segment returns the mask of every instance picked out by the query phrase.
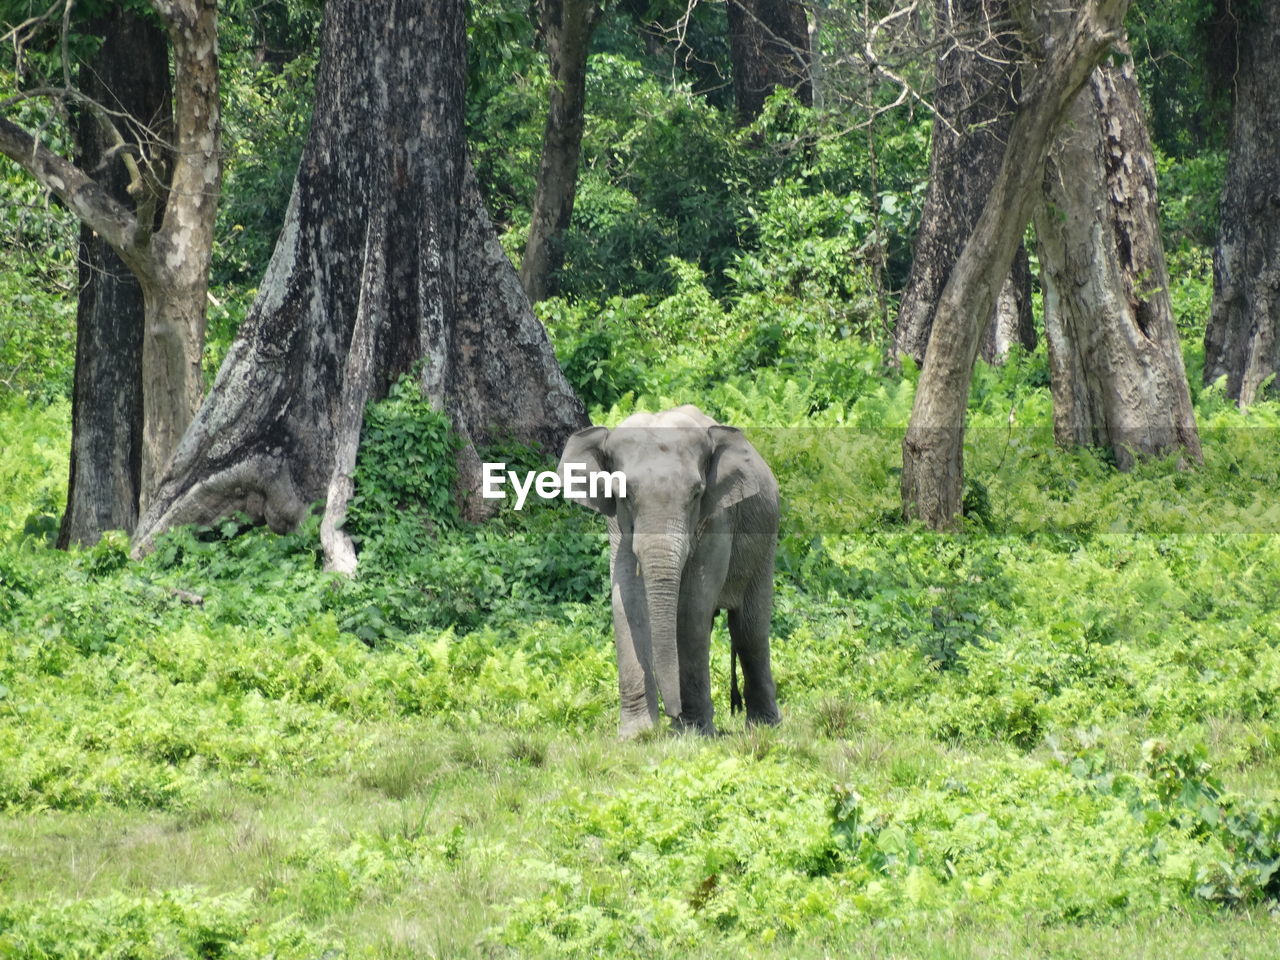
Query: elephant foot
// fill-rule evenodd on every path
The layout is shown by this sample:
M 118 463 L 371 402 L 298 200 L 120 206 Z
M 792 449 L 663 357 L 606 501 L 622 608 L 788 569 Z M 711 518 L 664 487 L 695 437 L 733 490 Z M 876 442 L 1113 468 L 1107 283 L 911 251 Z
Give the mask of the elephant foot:
M 682 718 L 672 718 L 671 725 L 673 730 L 680 733 L 694 733 L 708 737 L 714 737 L 718 735 L 714 722 L 709 719 L 704 721 L 700 720 L 689 720 Z
M 620 720 L 618 733 L 619 739 L 624 741 L 636 739 L 654 730 L 655 726 L 653 719 L 647 714 L 637 717 L 625 717 Z
M 778 726 L 781 722 L 781 716 L 776 709 L 770 712 L 753 713 L 749 710 L 745 722 L 747 726 L 754 726 L 758 725 L 765 726 Z

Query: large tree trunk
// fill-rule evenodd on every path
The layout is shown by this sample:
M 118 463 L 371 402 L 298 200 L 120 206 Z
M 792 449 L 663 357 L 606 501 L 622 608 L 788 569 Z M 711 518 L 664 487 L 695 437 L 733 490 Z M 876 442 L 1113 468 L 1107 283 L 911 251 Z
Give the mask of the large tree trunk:
M 1098 446 L 1112 450 L 1119 469 L 1130 469 L 1136 457 L 1182 452 L 1193 461 L 1201 460 L 1200 446 L 1168 290 L 1168 279 L 1159 227 L 1154 160 L 1131 61 L 1097 68 L 1068 110 L 1046 165 L 1045 202 L 1036 217 L 1044 284 L 1044 313 L 1052 379 L 1055 435 L 1059 443 Z
M 143 440 L 143 337 L 145 306 L 141 286 L 110 245 L 86 225 L 80 226 L 76 361 L 72 409 L 72 440 L 67 503 L 58 538 L 58 547 L 93 544 L 109 529 L 132 530 L 138 518 Z M 101 47 L 79 71 L 79 90 L 109 109 L 133 119 L 117 128 L 124 145 L 116 141 L 88 109 L 78 110 L 74 128 L 78 166 L 92 173 L 106 192 L 123 205 L 133 205 L 128 190 L 133 177 L 120 151 L 151 155 L 153 162 L 164 162 L 157 148 L 172 136 L 167 40 L 164 32 L 149 19 L 128 11 L 116 10 L 87 24 L 88 31 L 101 36 Z
M 562 238 L 572 219 L 584 118 L 587 56 L 600 9 L 596 0 L 540 0 L 540 22 L 550 66 L 551 86 L 548 111 L 528 237 L 519 273 L 524 290 L 532 303 L 556 294 L 556 275 L 563 261 Z
M 760 116 L 765 101 L 775 88 L 780 86 L 792 89 L 802 104 L 812 105 L 813 93 L 810 75 L 810 43 L 807 18 L 803 5 L 793 0 L 729 0 L 727 8 L 729 37 L 735 100 L 739 122 L 746 125 Z
M 934 25 L 941 47 L 935 63 L 934 106 L 940 116 L 933 123 L 928 187 L 915 240 L 911 271 L 901 301 L 894 337 L 894 355 L 923 361 L 938 301 L 962 249 L 977 222 L 984 201 L 994 185 L 1017 106 L 1021 45 L 1007 0 L 936 0 Z M 989 324 L 982 355 L 990 362 L 1001 359 L 1014 339 L 1030 349 L 1036 345 L 1030 305 L 1030 274 L 1024 249 L 1019 251 Z
M 1214 257 L 1214 295 L 1211 318 L 1206 330 L 1204 378 L 1206 385 L 1225 375 L 1227 394 L 1245 405 L 1252 403 L 1265 379 L 1280 372 L 1280 59 L 1280 0 L 1259 0 L 1246 22 L 1240 24 L 1237 40 L 1238 60 L 1232 79 L 1234 94 L 1232 138 L 1225 186 L 1221 203 L 1221 227 Z
M 205 523 L 238 510 L 281 531 L 298 523 L 311 502 L 328 497 L 325 548 L 331 566 L 350 571 L 355 555 L 340 528 L 366 400 L 381 395 L 395 378 L 422 362 L 422 386 L 467 442 L 463 471 L 479 473 L 472 443 L 506 436 L 558 450 L 564 438 L 587 421 L 496 239 L 464 155 L 465 26 L 462 0 L 333 0 L 327 5 L 313 119 L 282 232 L 256 301 L 135 535 L 135 550 L 148 550 L 156 534 L 177 523 Z
M 973 231 L 951 273 L 939 301 L 903 447 L 902 493 L 904 513 L 936 529 L 950 525 L 960 509 L 963 483 L 963 434 L 969 387 L 984 328 L 1041 191 L 1044 163 L 1060 117 L 1121 32 L 1128 0 L 1090 0 L 1076 12 L 1052 18 L 1067 24 L 1026 29 L 1030 47 L 1041 36 L 1044 60 L 1035 67 L 1011 129 L 1000 169 Z

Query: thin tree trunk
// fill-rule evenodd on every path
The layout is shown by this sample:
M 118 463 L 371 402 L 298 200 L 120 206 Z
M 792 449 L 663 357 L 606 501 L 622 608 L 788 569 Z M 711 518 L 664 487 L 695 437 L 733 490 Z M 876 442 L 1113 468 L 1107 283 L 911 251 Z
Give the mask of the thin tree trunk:
M 496 238 L 464 155 L 465 26 L 462 0 L 332 0 L 327 6 L 313 120 L 281 234 L 256 301 L 135 535 L 135 550 L 147 551 L 157 533 L 178 523 L 205 523 L 238 510 L 281 531 L 298 523 L 311 502 L 328 497 L 326 527 L 339 533 L 366 398 L 380 397 L 396 377 L 419 366 L 424 391 L 450 418 L 465 442 L 463 484 L 475 489 L 479 465 L 472 444 L 502 436 L 555 448 L 586 420 Z M 325 547 L 334 569 L 351 569 L 350 544 L 333 534 Z
M 950 525 L 960 510 L 963 484 L 963 434 L 969 387 L 982 333 L 1040 193 L 1045 160 L 1060 116 L 1110 47 L 1119 37 L 1128 0 L 1089 0 L 1062 28 L 1040 27 L 1045 56 L 1025 88 L 997 177 L 972 234 L 966 243 L 939 300 L 903 448 L 902 494 L 904 513 L 936 529 Z
M 206 324 L 206 298 L 221 174 L 216 0 L 155 0 L 154 5 L 166 23 L 175 61 L 175 128 L 174 161 L 161 228 L 151 235 L 147 259 L 139 275 L 146 300 L 147 316 L 143 353 L 144 401 L 144 446 L 142 466 L 142 504 L 143 510 L 203 396 L 202 361 Z
M 80 230 L 76 360 L 72 410 L 72 440 L 67 501 L 57 545 L 93 544 L 109 529 L 132 531 L 138 517 L 143 439 L 143 387 L 142 364 L 145 303 L 139 282 L 104 239 L 83 223 Z M 156 139 L 167 140 L 171 133 L 168 45 L 164 32 L 147 19 L 127 10 L 118 10 L 88 23 L 88 31 L 101 36 L 101 45 L 91 60 L 80 67 L 79 89 L 107 108 L 134 119 L 118 131 L 123 142 L 117 144 L 88 109 L 78 110 L 74 127 L 78 166 L 93 173 L 104 190 L 121 204 L 132 205 L 128 189 L 133 178 L 119 150 L 151 154 L 156 162 L 163 162 Z
M 802 104 L 812 106 L 813 92 L 810 74 L 810 43 L 805 8 L 795 0 L 729 0 L 727 9 L 734 92 L 739 123 L 746 125 L 758 117 L 768 96 L 779 86 L 793 90 Z
M 557 293 L 556 275 L 563 261 L 562 238 L 572 219 L 584 118 L 587 57 L 600 10 L 597 0 L 540 0 L 541 26 L 550 66 L 551 89 L 528 238 L 520 269 L 520 281 L 530 301 L 536 302 Z
M 982 339 L 980 355 L 988 364 L 1002 364 L 1015 343 L 1029 350 L 1034 349 L 1037 343 L 1031 299 L 1031 276 L 1029 258 L 1024 245 L 1019 243 L 1010 272 L 998 296 L 991 320 Z
M 1234 90 L 1232 141 L 1221 207 L 1220 235 L 1214 254 L 1214 295 L 1211 318 L 1206 330 L 1204 378 L 1206 385 L 1225 375 L 1227 394 L 1246 406 L 1255 400 L 1264 380 L 1280 372 L 1280 59 L 1280 0 L 1259 0 L 1249 20 L 1240 25 L 1237 37 L 1238 62 L 1233 76 Z
M 1045 201 L 1036 218 L 1045 288 L 1044 313 L 1052 380 L 1055 434 L 1059 443 L 1104 447 L 1112 451 L 1119 469 L 1131 469 L 1135 458 L 1182 451 L 1189 460 L 1201 461 L 1200 446 L 1168 290 L 1168 275 L 1160 236 L 1154 160 L 1131 61 L 1097 68 L 1066 113 L 1046 166 Z
M 941 116 L 933 122 L 928 186 L 915 242 L 911 270 L 901 301 L 894 336 L 894 357 L 912 356 L 918 364 L 923 361 L 938 301 L 967 238 L 971 235 L 985 200 L 994 185 L 1017 107 L 1021 45 L 1008 0 L 935 0 L 935 29 L 942 46 L 935 64 L 934 107 Z M 989 362 L 1003 357 L 1014 337 L 1030 350 L 1036 345 L 1030 310 L 1030 277 L 1025 250 L 1020 249 L 989 325 L 982 354 Z

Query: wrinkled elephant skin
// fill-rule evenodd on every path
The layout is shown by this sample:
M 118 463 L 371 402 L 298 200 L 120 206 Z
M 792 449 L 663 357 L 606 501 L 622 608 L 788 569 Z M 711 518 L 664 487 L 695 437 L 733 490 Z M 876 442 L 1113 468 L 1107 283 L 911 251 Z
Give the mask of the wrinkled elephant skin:
M 732 649 L 743 669 L 747 723 L 779 722 L 769 649 L 774 564 L 779 514 L 778 486 L 772 472 L 738 428 L 720 425 L 695 407 L 688 405 L 656 414 L 634 414 L 615 428 L 591 427 L 575 433 L 567 443 L 559 464 L 585 464 L 587 471 L 620 472 L 626 477 L 626 496 L 602 486 L 575 500 L 609 518 L 612 598 L 620 694 L 620 736 L 630 738 L 658 724 L 659 705 L 677 727 L 715 733 L 709 674 L 710 633 L 717 612 L 727 610 Z

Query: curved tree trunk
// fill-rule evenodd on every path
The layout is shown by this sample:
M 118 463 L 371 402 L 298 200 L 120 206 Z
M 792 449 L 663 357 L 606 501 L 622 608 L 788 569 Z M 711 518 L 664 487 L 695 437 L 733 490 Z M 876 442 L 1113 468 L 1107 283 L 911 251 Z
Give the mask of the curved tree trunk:
M 1040 195 L 1045 160 L 1060 117 L 1121 32 L 1127 0 L 1091 0 L 1070 16 L 1070 23 L 1052 29 L 1043 44 L 1045 56 L 1025 88 L 996 179 L 973 232 L 964 247 L 940 297 L 903 447 L 902 497 L 904 513 L 936 529 L 950 525 L 960 510 L 963 484 L 963 433 L 969 389 L 981 337 L 1021 237 Z M 1062 18 L 1044 11 L 1045 20 Z
M 464 484 L 475 485 L 479 468 L 472 444 L 499 435 L 558 449 L 566 436 L 587 422 L 582 407 L 562 377 L 554 353 L 497 241 L 464 156 L 465 25 L 462 0 L 333 0 L 327 5 L 313 119 L 280 238 L 250 313 L 135 534 L 135 550 L 146 551 L 159 531 L 181 523 L 205 523 L 238 510 L 281 531 L 298 523 L 311 502 L 328 497 L 326 553 L 331 567 L 350 571 L 355 557 L 340 528 L 366 400 L 381 395 L 396 377 L 422 363 L 422 386 L 466 441 Z
M 1237 67 L 1233 78 L 1235 95 L 1231 147 L 1221 207 L 1221 229 L 1214 255 L 1214 295 L 1211 318 L 1206 331 L 1204 378 L 1206 385 L 1225 375 L 1228 395 L 1246 405 L 1254 401 L 1264 380 L 1280 371 L 1280 93 L 1280 62 L 1275 55 L 1280 46 L 1280 0 L 1260 0 L 1250 21 L 1239 26 Z
M 935 0 L 935 30 L 942 44 L 936 63 L 934 105 L 941 117 L 933 122 L 928 187 L 916 236 L 910 274 L 902 298 L 894 335 L 894 357 L 911 356 L 919 363 L 923 361 L 940 295 L 994 185 L 1014 117 L 1019 87 L 1020 43 L 1008 0 Z M 1030 272 L 1021 246 L 991 318 L 982 356 L 990 362 L 1002 358 L 1015 338 L 1030 350 L 1036 345 L 1030 306 Z
M 1110 448 L 1120 469 L 1131 469 L 1135 457 L 1163 455 L 1181 450 L 1194 462 L 1202 458 L 1168 287 L 1168 279 L 1159 227 L 1154 160 L 1131 61 L 1097 68 L 1067 112 L 1046 165 L 1045 203 L 1036 218 L 1045 288 L 1044 313 L 1051 368 L 1055 434 L 1059 443 Z
M 80 228 L 76 359 L 72 411 L 72 440 L 67 502 L 58 537 L 58 547 L 93 544 L 109 529 L 132 531 L 138 518 L 143 440 L 143 363 L 144 297 L 137 279 L 105 240 L 84 224 Z M 101 47 L 80 69 L 79 90 L 103 106 L 134 119 L 117 127 L 126 149 L 156 154 L 155 137 L 167 141 L 171 134 L 168 44 L 164 31 L 147 19 L 125 9 L 89 22 L 87 30 L 102 37 Z M 89 110 L 80 109 L 75 122 L 77 165 L 93 174 L 106 193 L 123 205 L 133 205 L 128 189 L 133 179 L 117 144 Z
M 563 261 L 562 238 L 572 219 L 584 118 L 587 57 L 600 10 L 597 0 L 540 0 L 540 21 L 550 66 L 551 90 L 528 237 L 520 269 L 520 281 L 530 301 L 536 302 L 556 293 L 556 274 Z
M 729 0 L 727 10 L 734 93 L 739 123 L 745 125 L 758 118 L 768 97 L 778 85 L 792 89 L 802 104 L 812 106 L 813 92 L 810 74 L 811 53 L 807 18 L 804 6 L 794 0 Z

